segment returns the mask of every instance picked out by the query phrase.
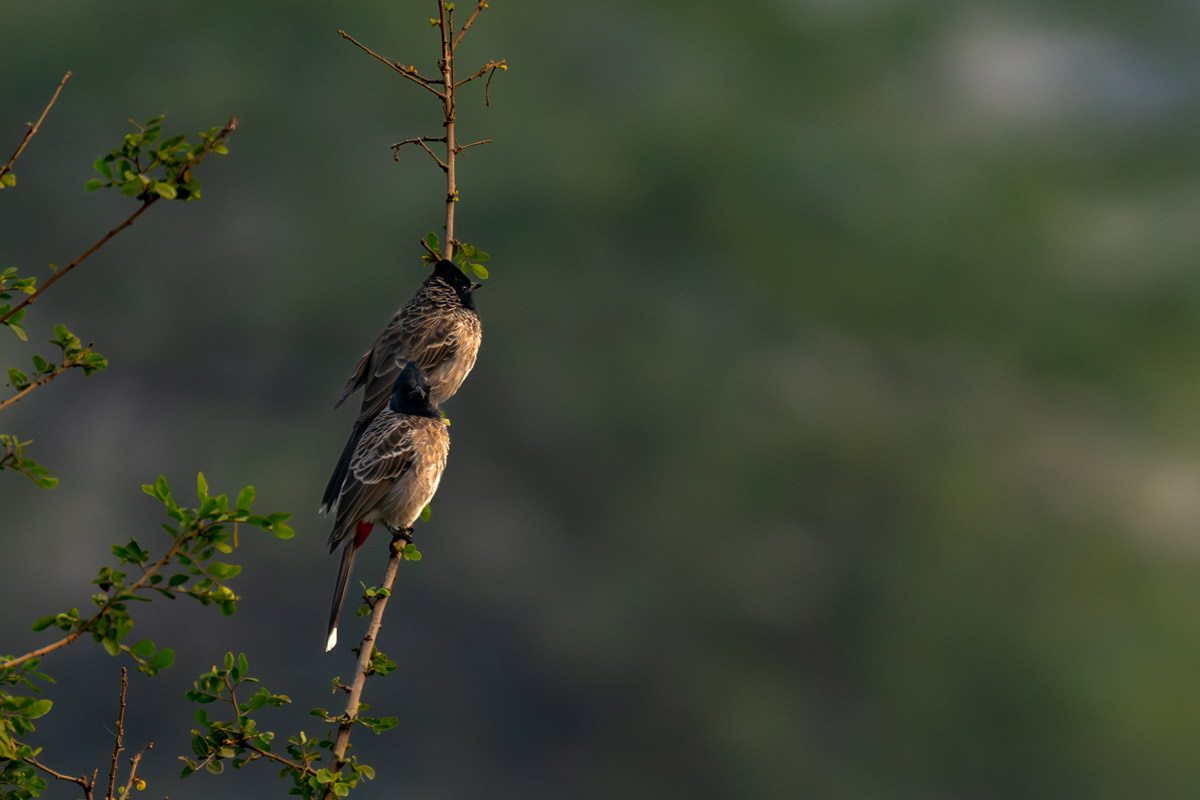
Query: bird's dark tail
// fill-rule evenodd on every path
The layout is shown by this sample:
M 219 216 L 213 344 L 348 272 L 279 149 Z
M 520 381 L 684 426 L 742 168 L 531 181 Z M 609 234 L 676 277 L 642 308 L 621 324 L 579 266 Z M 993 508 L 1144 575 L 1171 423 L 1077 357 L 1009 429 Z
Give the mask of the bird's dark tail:
M 332 515 L 336 513 L 337 502 L 344 482 L 347 475 L 351 458 L 365 426 L 356 425 L 351 432 L 327 485 L 319 508 L 319 512 L 326 515 Z
M 326 648 L 326 653 L 336 647 L 338 620 L 342 607 L 348 583 L 358 547 L 356 539 L 352 539 L 346 542 L 338 574 L 331 612 Z

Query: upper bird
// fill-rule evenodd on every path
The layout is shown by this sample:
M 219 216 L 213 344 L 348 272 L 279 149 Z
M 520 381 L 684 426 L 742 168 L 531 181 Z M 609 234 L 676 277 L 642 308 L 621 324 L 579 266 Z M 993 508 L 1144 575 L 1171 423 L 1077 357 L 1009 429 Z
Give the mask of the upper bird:
M 339 407 L 360 386 L 365 387 L 361 409 L 324 493 L 320 513 L 336 513 L 338 497 L 356 444 L 365 427 L 384 409 L 397 376 L 410 360 L 418 364 L 428 376 L 432 401 L 435 406 L 454 395 L 474 365 L 481 342 L 481 326 L 472 292 L 477 288 L 454 263 L 443 259 L 435 265 L 433 271 L 410 300 L 398 311 L 378 338 L 361 357 L 335 406 Z
M 336 518 L 329 540 L 330 553 L 345 539 L 345 548 L 338 575 L 329 624 L 327 651 L 336 645 L 338 620 L 356 552 L 369 536 L 375 523 L 380 523 L 396 534 L 407 533 L 436 492 L 448 456 L 449 438 L 447 427 L 431 397 L 432 385 L 419 365 L 409 361 L 395 380 L 388 404 L 363 431 L 348 462 L 347 473 L 336 500 Z

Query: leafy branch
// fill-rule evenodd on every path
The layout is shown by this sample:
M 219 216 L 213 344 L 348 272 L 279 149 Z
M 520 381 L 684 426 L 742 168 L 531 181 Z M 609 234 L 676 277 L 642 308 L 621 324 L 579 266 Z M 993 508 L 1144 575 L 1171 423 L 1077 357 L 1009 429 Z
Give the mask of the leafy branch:
M 127 545 L 113 545 L 112 552 L 119 560 L 116 568 L 104 566 L 92 582 L 101 590 L 91 597 L 98 610 L 85 620 L 77 608 L 38 619 L 32 628 L 37 632 L 55 626 L 67 636 L 23 655 L 0 660 L 0 673 L 70 644 L 87 632 L 112 655 L 127 652 L 146 674 L 155 674 L 173 663 L 174 654 L 170 649 L 157 650 L 151 640 L 143 640 L 131 646 L 122 642 L 134 626 L 126 604 L 131 601 L 148 599 L 146 595 L 156 593 L 171 600 L 181 595 L 191 597 L 204 605 L 216 604 L 224 616 L 234 614 L 239 597 L 223 583 L 240 573 L 240 566 L 214 561 L 218 553 L 230 554 L 238 522 L 267 530 L 283 540 L 295 534 L 285 522 L 291 514 L 277 512 L 266 516 L 254 515 L 248 507 L 254 498 L 254 487 L 243 488 L 231 509 L 227 495 L 210 496 L 202 472 L 197 479 L 200 507 L 184 508 L 175 501 L 165 478 L 160 476 L 155 483 L 142 486 L 144 491 L 164 504 L 167 514 L 176 524 L 162 524 L 173 540 L 161 557 L 151 561 L 150 552 L 131 539 Z M 141 573 L 135 579 L 122 566 L 127 564 Z M 173 565 L 178 569 L 168 577 L 164 574 Z
M 49 476 L 49 470 L 30 459 L 24 457 L 24 447 L 30 444 L 32 440 L 21 441 L 15 436 L 7 434 L 0 434 L 0 470 L 9 469 L 24 475 L 43 488 L 52 488 L 58 485 L 58 479 Z
M 107 359 L 99 353 L 93 352 L 91 343 L 86 349 L 82 345 L 80 339 L 61 324 L 55 327 L 55 338 L 49 341 L 59 347 L 62 352 L 60 360 L 57 365 L 36 354 L 32 356 L 34 371 L 32 375 L 28 375 L 15 368 L 9 368 L 8 375 L 10 385 L 19 390 L 18 394 L 0 403 L 0 409 L 16 403 L 34 390 L 73 368 L 80 368 L 85 377 L 89 377 L 96 372 L 107 368 Z
M 164 141 L 158 149 L 148 149 L 161 133 L 161 116 L 137 126 L 138 132 L 125 135 L 122 146 L 96 161 L 94 167 L 108 182 L 96 179 L 89 181 L 86 188 L 93 190 L 106 187 L 119 187 L 123 193 L 141 200 L 142 204 L 129 217 L 106 234 L 68 265 L 58 270 L 36 290 L 15 306 L 0 306 L 0 323 L 12 325 L 19 322 L 25 308 L 34 302 L 52 285 L 74 269 L 111 239 L 135 222 L 139 216 L 161 199 L 199 200 L 199 184 L 191 172 L 210 153 L 226 154 L 228 150 L 224 142 L 238 125 L 235 117 L 224 126 L 199 133 L 202 142 L 190 146 L 182 135 Z M 161 168 L 162 178 L 151 174 Z M 117 173 L 113 172 L 111 164 L 117 161 Z M 150 159 L 142 166 L 143 154 Z

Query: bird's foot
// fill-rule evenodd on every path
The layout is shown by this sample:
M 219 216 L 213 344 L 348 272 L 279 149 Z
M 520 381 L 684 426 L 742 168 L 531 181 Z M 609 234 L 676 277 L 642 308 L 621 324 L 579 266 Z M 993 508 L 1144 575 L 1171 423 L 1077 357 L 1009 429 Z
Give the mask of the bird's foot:
M 401 542 L 405 545 L 409 545 L 413 543 L 412 533 L 413 529 L 410 527 L 405 528 L 390 529 L 393 537 L 393 544 Z M 403 550 L 403 546 L 401 546 L 400 550 Z

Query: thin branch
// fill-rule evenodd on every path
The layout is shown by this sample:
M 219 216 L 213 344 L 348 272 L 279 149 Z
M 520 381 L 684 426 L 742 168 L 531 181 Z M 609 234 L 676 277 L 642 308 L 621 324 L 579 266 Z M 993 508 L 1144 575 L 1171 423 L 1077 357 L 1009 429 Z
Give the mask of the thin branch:
M 58 772 L 44 765 L 32 757 L 23 757 L 24 761 L 39 769 L 58 780 L 75 783 L 82 788 L 86 800 L 92 800 L 93 796 L 92 792 L 95 779 L 95 775 L 90 782 L 85 776 L 75 777 L 69 776 Z
M 106 234 L 86 251 L 65 267 L 58 270 L 34 292 L 0 317 L 0 323 L 6 321 L 21 310 L 35 301 L 53 284 L 76 267 L 119 233 L 131 225 L 143 213 L 162 197 L 156 194 L 143 201 L 141 206 L 123 222 Z M 237 118 L 231 118 L 218 134 L 210 140 L 196 157 L 188 168 L 180 173 L 181 178 L 196 167 L 214 147 L 228 137 L 237 127 Z
M 146 752 L 154 747 L 153 743 L 149 743 L 148 745 L 130 759 L 130 774 L 123 791 L 120 796 L 123 798 L 128 798 L 137 779 L 137 770 L 141 759 Z
M 394 62 L 372 50 L 368 47 L 340 28 L 337 32 L 344 38 L 348 40 L 370 55 L 398 72 L 403 76 L 423 87 L 440 98 L 444 99 L 444 94 L 433 87 L 442 84 L 442 80 L 425 78 L 418 73 L 414 67 L 405 67 L 398 62 Z
M 452 48 L 456 50 L 460 42 L 479 14 L 483 9 L 488 7 L 488 0 L 478 0 L 477 6 L 459 32 L 453 41 Z
M 42 377 L 28 386 L 18 394 L 0 403 L 0 411 L 10 405 L 14 404 L 37 388 L 49 382 L 71 368 L 77 366 L 81 366 L 77 363 L 60 366 L 57 370 Z
M 490 72 L 494 73 L 497 70 L 507 70 L 506 58 L 499 61 L 490 61 L 474 73 L 468 77 L 456 82 L 454 87 L 456 88 L 477 79 Z
M 448 6 L 445 0 L 438 0 L 442 49 L 442 57 L 439 62 L 445 89 L 443 104 L 446 134 L 446 146 L 445 171 L 447 180 L 444 259 L 452 259 L 453 251 L 455 206 L 458 200 L 456 181 L 455 158 L 456 154 L 455 125 L 456 119 L 454 65 L 454 48 L 449 37 L 453 30 L 453 4 Z
M 153 195 L 142 203 L 134 213 L 129 216 L 126 220 L 111 230 L 95 243 L 86 251 L 65 267 L 57 271 L 44 283 L 37 290 L 0 317 L 0 323 L 5 321 L 40 297 L 44 292 L 58 280 L 76 267 L 119 233 L 131 225 L 136 219 L 156 202 L 161 199 L 159 195 Z
M 493 142 L 493 139 L 486 139 L 463 145 L 456 145 L 454 152 L 459 153 L 468 148 Z
M 72 74 L 69 70 L 63 77 L 58 87 L 36 123 L 32 124 L 26 132 L 20 144 L 7 163 L 0 168 L 0 175 L 11 171 L 14 164 L 32 138 L 38 131 L 49 111 L 56 101 L 65 84 Z
M 121 670 L 121 688 L 119 698 L 119 711 L 113 752 L 110 767 L 108 790 L 104 800 L 113 800 L 119 754 L 124 749 L 122 743 L 124 732 L 124 718 L 126 707 L 127 679 L 127 669 L 123 666 Z
M 382 624 L 382 619 L 400 563 L 404 559 L 403 552 L 404 543 L 412 542 L 407 532 L 402 531 L 394 534 L 389 548 L 390 554 L 381 590 L 376 596 L 367 631 L 362 640 L 354 678 L 350 685 L 345 708 L 344 720 L 339 724 L 333 752 L 334 760 L 330 768 L 332 772 L 339 772 L 345 763 L 344 756 L 349 743 L 350 733 L 358 714 L 359 703 L 375 648 L 374 644 Z M 332 782 L 323 796 L 326 800 L 332 796 Z
M 301 778 L 308 774 L 314 774 L 317 772 L 307 763 L 301 764 L 293 761 L 287 758 L 263 749 L 244 739 L 239 742 L 239 745 L 258 754 L 258 755 L 275 761 L 288 768 L 301 771 Z
M 447 137 L 415 137 L 393 144 L 391 148 L 394 154 L 394 160 L 398 161 L 399 155 L 399 149 L 406 144 L 418 144 L 435 160 L 443 171 L 448 169 L 447 164 L 440 159 L 426 144 L 427 141 L 440 142 L 445 142 Z
M 440 254 L 434 251 L 424 239 L 423 237 L 420 241 L 423 248 L 432 256 L 436 259 L 440 259 Z

